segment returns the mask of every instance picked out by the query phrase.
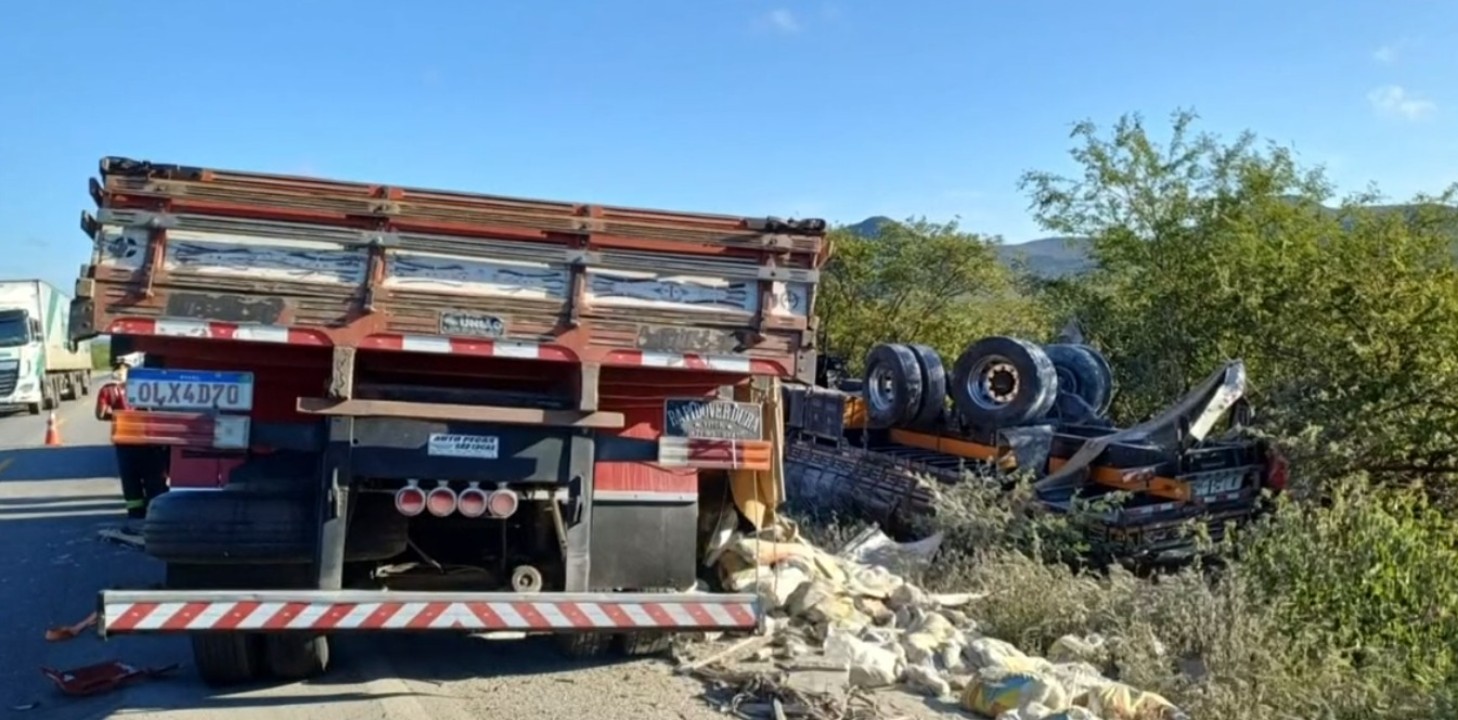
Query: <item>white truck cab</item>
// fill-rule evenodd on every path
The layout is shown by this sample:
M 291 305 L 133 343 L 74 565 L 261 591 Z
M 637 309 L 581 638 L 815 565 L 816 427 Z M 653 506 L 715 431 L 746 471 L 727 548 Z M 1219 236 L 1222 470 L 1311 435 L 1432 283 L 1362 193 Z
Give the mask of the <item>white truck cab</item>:
M 89 393 L 90 374 L 92 364 L 89 343 L 73 343 L 68 337 L 69 299 L 48 283 L 38 280 L 0 281 L 0 407 L 23 407 L 33 414 L 53 409 L 64 399 L 74 399 Z

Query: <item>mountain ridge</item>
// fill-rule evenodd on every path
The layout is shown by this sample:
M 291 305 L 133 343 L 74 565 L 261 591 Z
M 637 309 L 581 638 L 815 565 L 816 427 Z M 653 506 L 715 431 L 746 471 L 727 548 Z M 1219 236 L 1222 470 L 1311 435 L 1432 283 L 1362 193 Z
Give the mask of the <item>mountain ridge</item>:
M 1047 277 L 1059 277 L 1077 273 L 1090 268 L 1092 264 L 1089 254 L 1089 239 L 1076 237 L 1049 236 L 1015 244 L 998 244 L 997 251 L 999 258 L 1010 266 L 1022 261 L 1031 274 Z M 897 224 L 895 219 L 884 216 L 873 216 L 845 227 L 853 234 L 866 238 L 875 238 L 885 224 Z

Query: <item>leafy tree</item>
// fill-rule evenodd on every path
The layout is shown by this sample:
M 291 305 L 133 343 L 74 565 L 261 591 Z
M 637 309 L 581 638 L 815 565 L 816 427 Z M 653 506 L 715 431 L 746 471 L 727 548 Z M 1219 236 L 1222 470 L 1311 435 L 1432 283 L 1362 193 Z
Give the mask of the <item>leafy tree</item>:
M 935 347 L 949 365 L 967 344 L 986 335 L 1004 333 L 1039 336 L 1047 330 L 1037 304 L 1019 291 L 1013 273 L 997 259 L 995 240 L 961 231 L 955 222 L 938 224 L 915 218 L 904 223 L 883 223 L 875 237 L 864 237 L 841 227 L 831 234 L 834 250 L 821 283 L 817 311 L 821 319 L 821 352 L 843 356 L 856 370 L 873 345 L 884 342 L 919 342 Z
M 1320 170 L 1301 167 L 1292 151 L 1243 134 L 1231 142 L 1194 130 L 1195 114 L 1177 111 L 1166 143 L 1155 142 L 1138 116 L 1123 116 L 1106 137 L 1087 121 L 1074 127 L 1076 178 L 1032 171 L 1021 179 L 1037 220 L 1051 231 L 1090 238 L 1095 269 L 1083 277 L 1046 288 L 1047 305 L 1074 312 L 1086 330 L 1107 351 L 1121 381 L 1120 413 L 1128 420 L 1158 410 L 1229 357 L 1246 360 L 1256 401 L 1275 410 L 1266 417 L 1270 430 L 1307 440 L 1306 446 L 1345 469 L 1362 468 L 1380 472 L 1458 469 L 1458 404 L 1444 397 L 1444 388 L 1458 387 L 1458 278 L 1453 259 L 1454 191 L 1422 197 L 1399 209 L 1378 207 L 1375 191 L 1346 198 L 1333 206 L 1333 189 Z

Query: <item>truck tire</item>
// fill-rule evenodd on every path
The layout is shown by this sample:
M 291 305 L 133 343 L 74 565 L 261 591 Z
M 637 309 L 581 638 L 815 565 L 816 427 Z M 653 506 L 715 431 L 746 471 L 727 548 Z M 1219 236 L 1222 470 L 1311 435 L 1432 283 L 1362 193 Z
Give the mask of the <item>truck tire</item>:
M 622 653 L 627 656 L 636 657 L 659 655 L 671 650 L 676 633 L 667 632 L 641 631 L 621 633 L 617 637 L 617 642 Z M 677 594 L 676 590 L 669 588 L 648 588 L 644 592 L 651 592 L 669 594 Z
M 560 653 L 570 659 L 587 659 L 599 657 L 606 653 L 612 646 L 613 634 L 598 632 L 586 632 L 584 633 L 575 633 L 559 634 L 554 637 Z
M 974 342 L 965 349 L 956 362 L 952 394 L 959 413 L 969 425 L 988 430 L 1019 426 L 1043 418 L 1053 406 L 1057 395 L 1057 376 L 1052 362 L 1044 351 L 1032 343 L 1005 336 L 992 336 Z
M 674 634 L 661 632 L 634 632 L 621 634 L 619 638 L 622 652 L 628 656 L 637 657 L 661 655 L 669 651 L 672 647 Z
M 169 492 L 152 501 L 142 530 L 147 554 L 170 563 L 243 564 L 270 563 L 287 564 L 312 563 L 316 536 L 313 499 L 306 496 L 281 496 L 224 491 Z M 346 542 L 346 561 L 383 560 L 406 551 L 409 519 L 395 512 L 388 496 L 360 494 L 356 502 Z
M 252 682 L 260 676 L 260 654 L 257 647 L 262 638 L 245 633 L 192 633 L 190 639 L 194 662 L 200 679 L 208 686 L 220 688 Z
M 276 678 L 292 681 L 309 679 L 320 676 L 327 671 L 330 660 L 330 645 L 328 636 L 296 633 L 267 634 L 264 638 L 264 658 L 267 671 Z
M 80 393 L 83 397 L 89 395 L 91 380 L 91 371 L 85 371 L 80 375 L 79 386 Z
M 27 408 L 30 415 L 40 415 L 42 408 L 42 403 L 30 403 Z
M 189 635 L 195 667 L 201 680 L 209 686 L 220 688 L 251 682 L 260 677 L 263 657 L 263 637 L 256 633 L 193 633 Z M 166 586 L 170 589 L 217 589 L 227 584 L 226 568 L 168 564 L 166 574 Z
M 1107 413 L 1113 397 L 1113 381 L 1111 369 L 1103 355 L 1093 348 L 1086 345 L 1072 344 L 1051 344 L 1042 346 L 1054 366 L 1058 381 L 1058 392 L 1074 394 L 1095 411 L 1095 415 L 1100 417 Z
M 944 411 L 947 392 L 947 376 L 945 367 L 939 354 L 932 348 L 925 345 L 913 344 L 908 346 L 917 359 L 922 375 L 922 395 L 919 407 L 911 422 L 912 427 L 929 428 L 935 425 Z
M 920 409 L 923 392 L 922 373 L 915 354 L 908 346 L 900 344 L 881 344 L 872 348 L 866 357 L 863 391 L 866 403 L 869 424 L 876 429 L 893 427 L 911 422 Z

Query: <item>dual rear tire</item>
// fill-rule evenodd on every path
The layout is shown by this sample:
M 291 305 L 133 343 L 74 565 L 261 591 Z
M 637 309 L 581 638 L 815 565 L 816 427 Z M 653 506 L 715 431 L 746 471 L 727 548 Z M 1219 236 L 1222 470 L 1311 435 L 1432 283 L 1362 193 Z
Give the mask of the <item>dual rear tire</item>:
M 196 669 L 200 678 L 209 686 L 224 687 L 248 683 L 268 678 L 293 681 L 316 677 L 327 671 L 330 661 L 330 649 L 328 636 L 299 633 L 272 633 L 220 632 L 216 633 L 194 633 L 189 636 Z M 257 565 L 240 568 L 168 563 L 166 584 L 169 589 L 238 589 L 280 586 L 279 578 L 286 581 L 302 578 L 297 568 L 288 566 L 273 567 Z M 265 585 L 265 577 L 276 578 Z
M 1096 421 L 1107 413 L 1113 397 L 1113 379 L 1109 365 L 1101 354 L 1086 345 L 1064 344 L 1039 345 L 1011 337 L 993 336 L 973 342 L 959 355 L 949 375 L 936 351 L 924 345 L 878 344 L 867 355 L 862 389 L 870 428 L 934 429 L 945 419 L 949 395 L 956 415 L 968 426 L 990 430 L 1038 423 L 1055 413 L 1060 420 L 1071 422 Z

